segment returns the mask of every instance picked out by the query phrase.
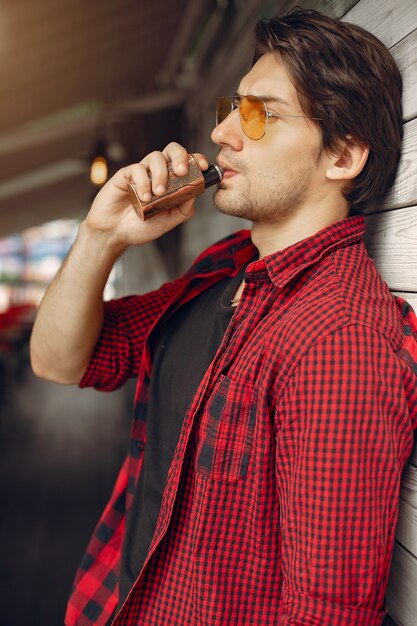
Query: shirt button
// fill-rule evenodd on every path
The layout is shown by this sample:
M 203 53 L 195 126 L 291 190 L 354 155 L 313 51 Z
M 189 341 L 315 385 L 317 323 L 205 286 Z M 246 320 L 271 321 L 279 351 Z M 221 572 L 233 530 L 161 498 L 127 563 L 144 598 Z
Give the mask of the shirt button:
M 144 451 L 145 449 L 145 442 L 142 440 L 140 440 L 136 442 L 137 449 L 140 451 Z

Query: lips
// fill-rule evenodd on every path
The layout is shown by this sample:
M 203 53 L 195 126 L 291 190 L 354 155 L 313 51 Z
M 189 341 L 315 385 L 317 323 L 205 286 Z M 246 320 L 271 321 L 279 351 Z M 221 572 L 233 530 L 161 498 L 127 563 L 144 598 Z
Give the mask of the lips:
M 237 173 L 236 170 L 235 170 L 222 160 L 220 159 L 219 158 L 216 162 L 223 170 L 223 177 L 227 176 L 228 175 L 230 176 Z

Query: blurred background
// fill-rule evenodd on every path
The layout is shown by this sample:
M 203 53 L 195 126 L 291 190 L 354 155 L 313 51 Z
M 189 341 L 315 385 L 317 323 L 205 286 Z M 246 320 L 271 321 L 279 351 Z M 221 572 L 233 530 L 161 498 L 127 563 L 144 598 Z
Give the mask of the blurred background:
M 237 78 L 250 65 L 253 23 L 257 18 L 272 14 L 285 3 L 230 0 L 99 0 L 18 0 L 0 3 L 0 431 L 1 441 L 0 470 L 0 626 L 51 626 L 62 623 L 71 581 L 90 535 L 107 500 L 127 448 L 135 381 L 111 395 L 57 385 L 36 379 L 29 367 L 28 342 L 37 305 L 75 238 L 79 225 L 104 179 L 125 164 L 135 161 L 175 139 L 194 151 L 206 151 L 211 159 L 216 154 L 209 141 L 217 96 L 236 88 Z M 211 207 L 210 197 L 199 203 L 197 223 L 176 230 L 155 243 L 128 251 L 116 265 L 106 288 L 105 298 L 146 291 L 177 275 L 206 245 L 243 224 L 219 216 Z
M 0 437 L 0 538 L 0 626 L 51 626 L 61 624 L 72 579 L 86 544 L 109 494 L 127 448 L 135 381 L 111 395 L 62 386 L 36 379 L 29 368 L 28 341 L 37 305 L 74 240 L 79 225 L 104 179 L 121 167 L 174 140 L 213 159 L 216 151 L 210 140 L 217 97 L 234 91 L 251 62 L 253 25 L 257 19 L 284 13 L 297 4 L 341 17 L 357 3 L 353 0 L 307 2 L 248 0 L 51 0 L 0 2 Z M 201 250 L 222 236 L 246 226 L 213 210 L 210 190 L 199 200 L 196 218 L 152 244 L 129 250 L 116 264 L 106 288 L 106 299 L 150 290 L 183 271 Z

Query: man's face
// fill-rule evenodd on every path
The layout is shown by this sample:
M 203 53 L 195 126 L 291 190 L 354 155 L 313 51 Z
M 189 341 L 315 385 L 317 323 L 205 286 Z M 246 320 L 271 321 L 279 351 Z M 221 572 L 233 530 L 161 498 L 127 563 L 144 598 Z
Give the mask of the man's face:
M 284 66 L 278 57 L 270 53 L 261 57 L 241 82 L 238 91 L 238 95 L 254 95 L 268 100 L 267 104 L 269 111 L 283 115 L 283 119 L 269 118 L 266 132 L 263 138 L 257 141 L 249 139 L 241 129 L 238 111 L 234 111 L 212 131 L 212 140 L 220 146 L 218 161 L 225 170 L 224 177 L 214 197 L 215 203 L 219 210 L 227 214 L 248 219 L 254 222 L 280 223 L 287 216 L 320 200 L 327 167 L 322 149 L 321 131 L 314 121 L 285 115 L 304 115 L 299 102 L 297 93 Z

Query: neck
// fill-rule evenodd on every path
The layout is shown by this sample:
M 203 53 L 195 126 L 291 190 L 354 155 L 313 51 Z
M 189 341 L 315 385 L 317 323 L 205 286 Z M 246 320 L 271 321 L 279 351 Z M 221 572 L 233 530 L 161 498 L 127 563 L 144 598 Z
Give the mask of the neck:
M 257 222 L 252 224 L 251 236 L 253 243 L 259 251 L 260 258 L 284 249 L 296 243 L 313 235 L 324 228 L 344 219 L 348 216 L 349 208 L 347 203 L 336 210 L 328 211 L 310 207 L 308 210 L 298 211 L 285 217 L 276 223 Z

